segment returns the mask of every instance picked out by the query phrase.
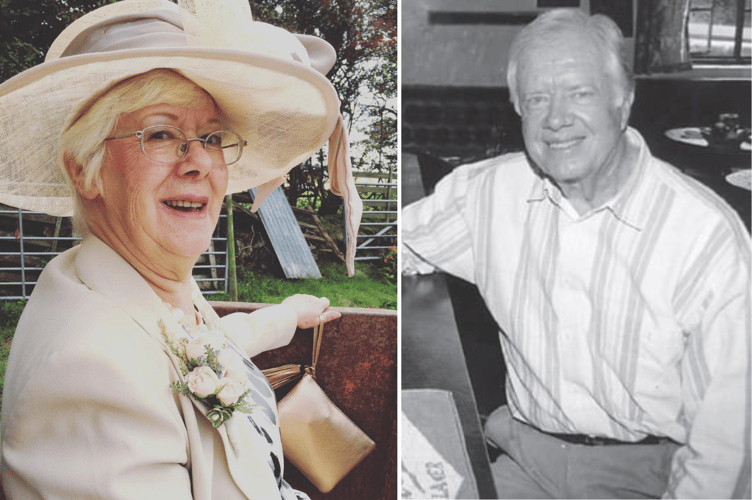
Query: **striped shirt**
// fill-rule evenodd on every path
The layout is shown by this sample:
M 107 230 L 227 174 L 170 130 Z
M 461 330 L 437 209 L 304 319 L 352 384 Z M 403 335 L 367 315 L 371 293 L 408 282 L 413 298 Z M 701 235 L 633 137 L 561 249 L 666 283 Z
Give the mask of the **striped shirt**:
M 500 341 L 508 371 L 506 387 L 508 405 L 515 417 L 547 432 L 589 434 L 634 442 L 648 435 L 667 436 L 683 445 L 674 457 L 667 497 L 724 498 L 750 491 L 750 238 L 738 215 L 709 189 L 651 155 L 639 133 L 629 128 L 627 138 L 640 146 L 639 165 L 611 202 L 580 216 L 554 185 L 534 174 L 524 154 L 511 154 L 458 168 L 438 184 L 434 194 L 402 209 L 401 231 L 406 267 L 429 273 L 436 268 L 476 284 L 500 327 Z

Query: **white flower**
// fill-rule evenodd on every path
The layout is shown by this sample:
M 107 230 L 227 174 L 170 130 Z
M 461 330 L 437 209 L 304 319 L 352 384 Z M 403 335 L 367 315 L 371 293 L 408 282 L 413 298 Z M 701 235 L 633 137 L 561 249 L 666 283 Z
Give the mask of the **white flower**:
M 234 405 L 239 399 L 245 391 L 243 385 L 237 382 L 236 380 L 225 377 L 219 380 L 219 386 L 224 386 L 218 394 L 217 396 L 221 403 L 227 406 Z
M 197 336 L 190 340 L 186 345 L 186 356 L 189 360 L 192 359 L 199 360 L 201 357 L 206 355 L 206 346 L 209 346 L 213 350 L 223 350 L 225 346 L 224 338 L 219 335 L 212 335 L 206 334 Z
M 193 369 L 187 376 L 187 384 L 190 391 L 200 397 L 205 397 L 214 393 L 219 386 L 219 379 L 212 369 L 205 366 L 200 366 Z
M 206 355 L 203 339 L 200 337 L 195 337 L 189 341 L 186 345 L 186 356 L 189 360 L 192 359 L 197 360 Z

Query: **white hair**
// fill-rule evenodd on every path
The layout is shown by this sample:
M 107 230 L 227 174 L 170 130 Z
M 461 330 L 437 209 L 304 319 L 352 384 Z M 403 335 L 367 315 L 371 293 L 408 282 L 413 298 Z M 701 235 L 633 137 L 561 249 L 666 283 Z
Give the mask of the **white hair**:
M 104 157 L 107 150 L 105 139 L 111 135 L 116 128 L 121 117 L 134 111 L 156 104 L 166 104 L 183 107 L 194 108 L 202 105 L 209 96 L 203 89 L 173 70 L 165 69 L 156 69 L 118 82 L 92 104 L 77 120 L 62 133 L 60 144 L 61 165 L 65 165 L 65 161 L 72 162 L 81 169 L 83 176 L 83 189 L 91 189 L 95 184 L 102 193 L 101 177 L 100 173 Z M 70 178 L 66 168 L 64 174 L 74 195 L 73 227 L 76 234 L 84 237 L 89 231 L 89 226 L 87 221 L 82 198 Z
M 631 67 L 624 49 L 624 38 L 616 23 L 606 16 L 601 14 L 589 16 L 579 9 L 556 9 L 547 11 L 523 28 L 514 40 L 510 48 L 507 72 L 507 81 L 511 100 L 516 109 L 520 110 L 517 76 L 519 65 L 533 50 L 562 42 L 562 37 L 574 35 L 589 37 L 593 43 L 593 48 L 603 54 L 606 70 L 621 91 L 623 96 L 629 95 L 634 90 L 634 82 Z

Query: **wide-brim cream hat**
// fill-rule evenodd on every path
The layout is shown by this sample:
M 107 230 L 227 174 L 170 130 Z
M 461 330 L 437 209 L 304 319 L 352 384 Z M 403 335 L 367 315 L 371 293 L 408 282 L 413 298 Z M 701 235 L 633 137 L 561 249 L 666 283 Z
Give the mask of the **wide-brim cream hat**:
M 45 62 L 23 72 L 0 85 L 0 203 L 57 216 L 72 215 L 73 201 L 59 153 L 59 136 L 91 106 L 93 102 L 119 81 L 158 68 L 172 69 L 206 90 L 218 105 L 226 128 L 239 134 L 248 143 L 240 160 L 231 166 L 227 194 L 258 188 L 255 208 L 280 184 L 292 168 L 309 158 L 329 140 L 329 169 L 331 190 L 345 199 L 348 237 L 348 271 L 352 274 L 353 249 L 362 208 L 352 177 L 347 136 L 339 110 L 340 103 L 334 88 L 325 75 L 335 63 L 335 50 L 318 37 L 291 34 L 286 30 L 253 20 L 247 0 L 179 0 L 179 6 L 167 0 L 124 0 L 95 10 L 77 19 L 57 37 L 48 52 Z

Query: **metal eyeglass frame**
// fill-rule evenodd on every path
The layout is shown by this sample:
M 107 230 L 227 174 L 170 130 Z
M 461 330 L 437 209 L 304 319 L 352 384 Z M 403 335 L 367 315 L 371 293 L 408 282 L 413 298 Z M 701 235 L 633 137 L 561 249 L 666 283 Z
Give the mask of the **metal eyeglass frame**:
M 234 164 L 242 157 L 243 147 L 247 145 L 247 141 L 234 132 L 228 131 L 216 131 L 209 134 L 204 138 L 197 137 L 188 139 L 183 130 L 178 127 L 167 125 L 154 125 L 145 128 L 139 131 L 127 133 L 111 137 L 105 138 L 105 141 L 127 138 L 133 136 L 138 137 L 142 154 L 152 161 L 163 164 L 174 164 L 180 162 L 187 154 L 189 148 L 188 143 L 192 141 L 197 141 L 201 143 L 202 147 L 206 150 L 206 143 L 211 136 L 219 132 L 229 132 L 237 136 L 239 140 L 237 146 L 239 150 L 237 158 L 233 161 L 225 164 L 228 166 Z M 182 150 L 182 154 L 176 161 L 167 162 L 156 160 L 152 158 L 145 152 L 143 140 L 146 131 L 150 129 L 159 128 L 164 128 L 166 127 L 178 130 L 187 139 L 179 146 L 178 151 Z

